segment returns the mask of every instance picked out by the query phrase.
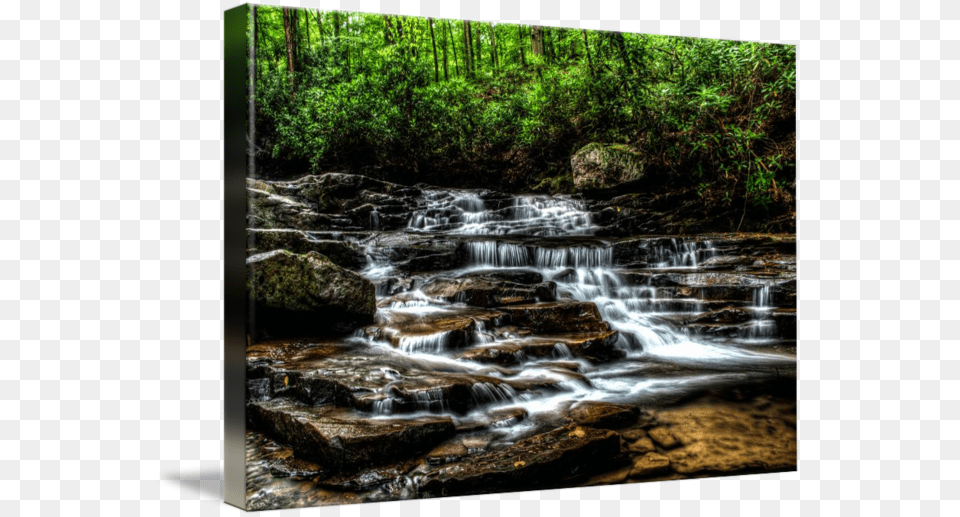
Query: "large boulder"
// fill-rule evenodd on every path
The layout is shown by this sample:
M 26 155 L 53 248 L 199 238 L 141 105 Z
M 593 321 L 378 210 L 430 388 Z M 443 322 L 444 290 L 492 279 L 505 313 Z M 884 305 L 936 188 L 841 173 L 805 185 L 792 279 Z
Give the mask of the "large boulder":
M 337 265 L 357 272 L 367 264 L 366 254 L 360 247 L 353 243 L 335 240 L 313 238 L 310 234 L 302 231 L 285 229 L 247 229 L 248 245 L 253 247 L 247 249 L 248 256 L 279 249 L 283 249 L 300 254 L 316 251 L 329 259 Z
M 262 182 L 248 183 L 247 194 L 247 225 L 251 228 L 294 228 L 304 230 L 319 230 L 328 229 L 331 224 L 330 218 L 317 212 L 308 205 L 290 197 L 279 195 L 269 191 L 258 189 Z
M 512 490 L 542 486 L 550 487 L 564 479 L 591 473 L 612 463 L 620 454 L 620 436 L 615 432 L 571 425 L 524 439 L 504 449 L 468 457 L 463 461 L 451 463 L 432 470 L 422 477 L 420 483 L 421 492 L 431 495 L 448 495 L 486 491 L 493 487 L 508 487 Z
M 284 250 L 276 250 L 247 258 L 247 294 L 257 304 L 254 319 L 258 336 L 313 336 L 348 332 L 360 326 L 372 323 L 376 308 L 375 289 L 372 283 L 358 274 L 340 267 L 316 251 L 301 255 Z
M 248 405 L 248 416 L 256 427 L 290 445 L 297 456 L 317 462 L 323 467 L 334 470 L 343 468 L 364 467 L 426 452 L 454 435 L 455 427 L 450 417 L 426 417 L 406 419 L 376 419 L 353 410 L 331 406 L 315 407 L 278 399 L 273 401 L 255 402 Z
M 610 327 L 603 319 L 595 304 L 590 302 L 563 301 L 521 305 L 504 306 L 499 309 L 509 315 L 512 322 L 519 327 L 527 328 L 537 333 L 594 332 L 608 331 Z
M 631 147 L 621 144 L 613 144 L 591 143 L 578 150 L 571 158 L 571 165 L 573 172 L 574 186 L 578 189 L 594 189 L 611 188 L 623 183 L 640 179 L 643 175 L 643 165 L 640 154 Z

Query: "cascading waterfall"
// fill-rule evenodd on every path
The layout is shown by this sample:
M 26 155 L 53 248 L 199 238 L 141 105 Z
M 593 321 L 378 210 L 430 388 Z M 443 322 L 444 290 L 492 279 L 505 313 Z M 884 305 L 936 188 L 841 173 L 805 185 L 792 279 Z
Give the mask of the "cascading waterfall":
M 431 334 L 407 336 L 401 336 L 399 340 L 399 348 L 404 351 L 410 353 L 417 353 L 438 354 L 447 349 L 450 340 L 452 336 L 452 332 L 440 332 Z
M 466 236 L 462 243 L 467 262 L 464 270 L 437 272 L 451 277 L 476 270 L 535 270 L 547 281 L 555 282 L 559 299 L 594 303 L 604 321 L 619 333 L 614 346 L 627 353 L 625 362 L 650 359 L 691 365 L 708 361 L 712 367 L 725 362 L 764 361 L 763 356 L 703 340 L 683 330 L 683 321 L 708 310 L 703 301 L 669 283 L 659 286 L 627 276 L 615 267 L 614 248 L 608 243 L 592 237 L 595 228 L 581 203 L 566 197 L 530 196 L 484 199 L 477 192 L 450 190 L 424 191 L 421 207 L 411 217 L 407 231 Z M 479 381 L 468 386 L 473 407 L 520 404 L 527 410 L 582 396 L 601 400 L 618 390 L 629 394 L 639 391 L 635 382 L 607 393 L 605 386 L 622 386 L 624 382 L 598 377 L 595 384 L 587 377 L 556 371 L 560 364 L 584 363 L 588 372 L 593 370 L 566 343 L 554 342 L 549 352 L 525 353 L 526 346 L 536 346 L 538 337 L 493 320 L 472 319 L 465 336 L 452 331 L 404 333 L 388 326 L 384 331 L 395 346 L 390 348 L 426 370 L 449 368 L 448 363 L 429 362 L 434 358 L 474 368 L 478 375 L 501 379 L 505 382 Z M 640 267 L 651 271 L 665 270 L 662 275 L 682 274 L 683 269 L 699 269 L 703 261 L 720 253 L 710 240 L 656 237 L 637 241 L 631 255 Z M 456 314 L 466 298 L 459 293 L 445 301 L 427 296 L 415 286 L 429 283 L 430 277 L 415 278 L 410 289 L 382 304 L 380 318 L 421 318 L 433 313 Z M 772 320 L 765 317 L 772 299 L 769 285 L 757 285 L 748 308 L 758 314 L 743 337 L 758 338 L 768 335 Z M 447 411 L 451 408 L 442 389 L 422 389 L 409 392 L 404 408 L 430 412 Z M 494 353 L 508 368 L 491 367 L 454 359 L 462 349 Z M 549 395 L 535 391 L 516 392 L 508 379 L 529 379 L 553 384 Z M 372 409 L 377 414 L 397 414 L 399 401 L 385 389 L 382 398 L 373 402 Z M 393 272 L 382 259 L 373 270 L 384 278 Z M 523 242 L 514 236 L 536 237 Z M 506 342 L 510 348 L 499 350 Z
M 490 206 L 476 193 L 465 191 L 435 191 L 424 192 L 422 208 L 414 213 L 408 225 L 408 229 L 432 232 L 439 231 L 462 235 L 519 235 L 542 236 L 587 235 L 592 233 L 589 214 L 583 208 L 582 203 L 567 197 L 535 196 L 520 196 L 506 200 L 501 199 L 491 201 Z

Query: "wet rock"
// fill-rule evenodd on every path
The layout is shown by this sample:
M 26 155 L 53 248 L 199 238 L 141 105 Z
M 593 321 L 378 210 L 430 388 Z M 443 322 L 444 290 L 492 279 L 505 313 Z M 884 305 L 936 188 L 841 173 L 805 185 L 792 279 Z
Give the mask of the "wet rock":
M 531 303 L 542 301 L 553 301 L 556 296 L 556 284 L 552 282 L 547 282 L 534 285 L 520 284 L 491 276 L 472 275 L 464 278 L 437 278 L 423 286 L 422 290 L 426 295 L 452 302 L 461 303 L 478 307 L 497 307 L 505 305 Z
M 328 229 L 333 225 L 333 221 L 330 217 L 319 214 L 308 205 L 291 198 L 270 193 L 266 191 L 248 188 L 247 193 L 248 208 L 247 223 L 250 228 L 281 228 L 305 230 L 315 230 Z
M 420 463 L 420 458 L 410 458 L 398 461 L 394 461 L 384 465 L 361 465 L 338 472 L 319 480 L 319 484 L 328 487 L 355 492 L 368 490 L 402 478 Z
M 297 456 L 315 461 L 325 467 L 333 469 L 382 463 L 401 457 L 407 457 L 424 452 L 454 435 L 454 426 L 450 417 L 425 417 L 413 419 L 372 419 L 353 410 L 328 406 L 324 407 L 312 407 L 280 400 L 248 404 L 248 411 L 252 420 L 259 429 L 289 444 Z
M 247 379 L 257 379 L 268 384 L 267 395 L 257 400 L 282 397 L 315 406 L 330 405 L 354 408 L 375 415 L 400 414 L 425 411 L 464 414 L 477 407 L 511 400 L 522 395 L 532 397 L 540 393 L 557 391 L 559 381 L 553 378 L 503 379 L 474 373 L 471 369 L 412 361 L 404 354 L 358 340 L 335 344 L 302 344 L 294 342 L 276 341 L 255 345 L 248 355 Z M 473 426 L 478 429 L 495 423 L 486 420 Z M 495 411 L 486 415 L 492 418 L 499 413 Z M 521 419 L 526 413 L 519 409 Z
M 579 425 L 602 429 L 618 429 L 626 426 L 635 423 L 640 413 L 638 406 L 594 401 L 583 401 L 575 404 L 569 409 L 568 418 Z
M 609 325 L 604 322 L 595 304 L 591 302 L 553 302 L 502 307 L 501 310 L 511 316 L 511 320 L 515 325 L 528 328 L 535 332 L 544 333 L 583 332 L 599 332 L 609 330 Z
M 624 439 L 632 442 L 647 437 L 647 433 L 641 428 L 634 428 L 621 431 L 620 432 Z
M 457 239 L 437 236 L 412 234 L 403 232 L 383 232 L 366 241 L 365 244 L 369 245 L 374 259 L 389 263 L 398 271 L 405 273 L 410 273 L 456 269 L 466 264 L 468 254 L 463 242 Z
M 620 266 L 669 268 L 695 266 L 720 253 L 716 248 L 714 241 L 703 238 L 664 237 L 660 238 L 633 237 L 619 240 L 611 245 L 613 265 Z
M 571 158 L 571 164 L 573 175 L 574 187 L 578 189 L 598 189 L 614 187 L 622 183 L 640 179 L 643 175 L 643 164 L 640 154 L 634 149 L 628 146 L 620 144 L 613 144 L 591 143 L 578 150 Z
M 421 492 L 439 495 L 487 491 L 491 488 L 507 486 L 515 489 L 525 487 L 548 486 L 564 478 L 588 473 L 608 463 L 619 454 L 620 436 L 615 432 L 584 427 L 568 426 L 521 440 L 504 449 L 472 456 L 467 460 L 438 467 L 424 475 L 420 482 Z
M 318 465 L 312 462 L 293 457 L 288 457 L 273 463 L 270 468 L 271 473 L 275 476 L 282 477 L 315 477 L 323 474 L 322 468 Z
M 309 233 L 296 230 L 278 229 L 269 230 L 263 229 L 247 229 L 248 244 L 252 244 L 253 248 L 248 248 L 247 253 L 251 255 L 279 249 L 284 249 L 297 254 L 303 254 L 314 251 L 323 255 L 336 265 L 352 270 L 358 271 L 366 265 L 366 255 L 356 244 L 340 241 L 313 238 Z
M 319 176 L 313 175 L 306 176 L 294 181 L 269 183 L 273 191 L 294 200 L 320 214 L 328 214 L 328 218 L 334 222 L 333 226 L 345 229 L 368 230 L 398 230 L 406 227 L 410 213 L 417 207 L 417 198 L 422 192 L 418 189 L 382 181 L 360 175 L 337 173 L 327 173 Z
M 796 308 L 790 309 L 777 309 L 770 312 L 777 330 L 777 336 L 783 339 L 797 340 L 797 326 Z
M 460 460 L 469 454 L 469 449 L 458 439 L 456 439 L 442 444 L 426 454 L 425 459 L 429 465 L 440 465 Z
M 373 339 L 386 341 L 396 347 L 409 352 L 419 352 L 436 353 L 465 347 L 478 341 L 486 331 L 505 322 L 506 316 L 504 312 L 481 309 L 458 308 L 454 310 L 437 310 L 425 313 L 416 313 L 388 310 L 382 310 L 377 317 L 377 324 L 365 328 L 364 332 Z
M 658 445 L 666 449 L 671 449 L 681 444 L 669 429 L 662 427 L 657 427 L 649 430 L 648 433 L 650 437 Z
M 256 302 L 255 324 L 259 335 L 285 336 L 296 335 L 319 335 L 347 332 L 365 324 L 372 323 L 376 309 L 375 290 L 372 283 L 358 274 L 339 267 L 322 255 L 315 252 L 299 255 L 283 250 L 277 250 L 247 258 L 247 295 Z
M 495 344 L 475 346 L 459 354 L 458 358 L 477 362 L 502 365 L 506 366 L 519 364 L 531 359 L 555 358 L 560 359 L 573 357 L 587 359 L 593 362 L 602 362 L 622 357 L 624 352 L 615 347 L 619 334 L 613 330 L 595 332 L 585 332 L 554 335 L 541 335 L 520 339 L 508 339 Z
M 756 316 L 755 312 L 745 308 L 731 307 L 727 307 L 722 309 L 705 312 L 700 314 L 689 320 L 693 324 L 707 323 L 738 324 L 753 320 Z
M 664 453 L 670 458 L 674 471 L 683 474 L 696 474 L 700 473 L 723 474 L 792 470 L 796 468 L 797 457 L 795 419 L 796 404 L 792 401 L 782 401 L 763 406 L 744 403 L 709 401 L 681 408 L 664 410 L 658 413 L 659 420 L 670 425 L 670 430 L 685 445 Z
M 625 482 L 633 469 L 632 464 L 628 464 L 617 469 L 592 476 L 583 483 L 583 486 L 596 486 L 603 485 L 620 484 Z
M 256 431 L 248 429 L 246 433 L 246 469 L 245 473 L 247 510 L 251 511 L 321 505 L 333 505 L 359 503 L 360 499 L 356 494 L 327 490 L 318 486 L 315 477 L 281 477 L 272 473 L 272 468 L 278 460 L 292 457 L 292 450 L 288 447 L 281 445 Z
M 643 437 L 632 443 L 628 447 L 628 452 L 636 454 L 644 454 L 650 452 L 654 452 L 656 449 L 652 440 L 647 437 Z
M 508 270 L 486 269 L 482 270 L 471 271 L 460 276 L 462 278 L 490 278 L 514 283 L 531 285 L 542 283 L 544 279 L 542 274 L 536 271 L 530 270 Z
M 647 477 L 667 473 L 670 469 L 670 459 L 666 456 L 654 452 L 650 452 L 639 458 L 635 461 L 629 475 L 631 477 Z
M 516 406 L 489 411 L 486 411 L 480 414 L 475 414 L 460 420 L 457 425 L 458 432 L 462 433 L 509 427 L 518 423 L 526 419 L 528 415 L 527 411 L 521 407 Z

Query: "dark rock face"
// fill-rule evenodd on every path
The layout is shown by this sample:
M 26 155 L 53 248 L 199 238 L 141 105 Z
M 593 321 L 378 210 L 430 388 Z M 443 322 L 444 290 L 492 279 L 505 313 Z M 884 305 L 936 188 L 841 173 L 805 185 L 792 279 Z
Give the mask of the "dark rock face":
M 614 187 L 619 184 L 640 179 L 643 175 L 643 164 L 639 153 L 628 146 L 620 144 L 612 144 L 590 143 L 579 150 L 571 157 L 571 165 L 573 172 L 574 186 L 578 189 L 597 189 Z
M 416 200 L 421 194 L 419 189 L 373 179 L 365 176 L 337 173 L 327 173 L 319 176 L 306 176 L 295 181 L 273 183 L 274 188 L 279 192 L 315 208 L 316 212 L 338 215 L 331 223 L 331 228 L 345 230 L 396 230 L 405 228 L 409 219 L 409 213 L 417 207 Z
M 571 425 L 525 439 L 505 449 L 471 457 L 465 461 L 445 465 L 425 475 L 421 482 L 421 491 L 438 495 L 447 495 L 485 491 L 492 487 L 530 488 L 540 486 L 550 486 L 564 478 L 585 474 L 614 459 L 620 453 L 620 436 L 615 432 Z
M 323 255 L 338 266 L 355 271 L 362 269 L 367 262 L 365 253 L 357 244 L 341 241 L 322 239 L 316 239 L 306 232 L 296 230 L 274 229 L 269 230 L 259 229 L 247 229 L 248 243 L 252 243 L 254 247 L 247 250 L 248 256 L 274 250 L 282 249 L 299 254 L 303 254 L 314 251 Z
M 466 250 L 462 241 L 454 239 L 396 232 L 388 232 L 379 234 L 364 242 L 371 246 L 374 259 L 390 263 L 397 270 L 404 273 L 413 273 L 427 271 L 441 271 L 461 267 L 466 264 L 467 256 Z
M 299 255 L 283 250 L 279 250 L 247 258 L 248 275 L 247 284 L 248 295 L 256 302 L 256 324 L 259 333 L 273 336 L 292 335 L 319 335 L 347 332 L 361 325 L 371 323 L 376 310 L 375 290 L 373 284 L 361 276 L 338 266 L 322 255 L 315 252 Z
M 461 275 L 461 278 L 477 278 L 492 279 L 526 285 L 538 284 L 543 282 L 543 275 L 537 271 L 527 270 L 507 270 L 485 269 L 483 270 L 474 271 Z
M 425 285 L 422 289 L 426 295 L 452 302 L 458 302 L 477 307 L 495 307 L 544 301 L 552 301 L 556 299 L 556 284 L 552 282 L 545 282 L 533 285 L 518 283 L 502 279 L 492 275 L 478 275 L 474 274 L 463 278 L 438 278 Z
M 290 444 L 297 455 L 314 461 L 324 467 L 336 469 L 370 465 L 387 462 L 398 457 L 427 451 L 454 434 L 454 426 L 449 417 L 427 417 L 415 419 L 393 420 L 371 419 L 352 410 L 332 407 L 312 407 L 278 400 L 248 404 L 248 411 L 251 419 L 262 429 Z
M 248 227 L 257 228 L 277 228 L 307 230 L 327 229 L 331 223 L 331 218 L 316 212 L 308 205 L 291 198 L 248 187 L 247 191 L 248 207 Z
M 600 332 L 609 330 L 609 326 L 602 318 L 595 304 L 588 302 L 553 302 L 528 305 L 505 306 L 499 309 L 511 316 L 512 321 L 518 326 L 528 328 L 535 332 L 544 333 L 577 332 Z
M 619 337 L 618 331 L 605 330 L 596 332 L 575 332 L 558 335 L 541 335 L 534 337 L 504 341 L 499 344 L 474 347 L 466 350 L 459 356 L 461 359 L 484 363 L 498 364 L 505 366 L 519 364 L 527 360 L 548 358 L 561 359 L 572 357 L 587 359 L 593 362 L 603 362 L 622 357 L 624 352 L 615 347 Z

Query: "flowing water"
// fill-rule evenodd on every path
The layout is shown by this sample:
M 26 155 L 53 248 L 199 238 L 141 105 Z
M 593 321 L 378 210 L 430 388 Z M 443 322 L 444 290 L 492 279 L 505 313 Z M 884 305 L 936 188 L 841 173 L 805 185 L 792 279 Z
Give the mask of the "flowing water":
M 729 327 L 720 337 L 690 329 L 684 322 L 728 301 L 704 299 L 676 286 L 658 286 L 660 276 L 694 275 L 703 271 L 703 263 L 724 253 L 708 238 L 653 238 L 632 244 L 645 249 L 646 262 L 640 267 L 621 267 L 615 264 L 612 242 L 591 237 L 597 228 L 582 202 L 565 196 L 519 196 L 487 203 L 476 192 L 449 190 L 425 191 L 421 206 L 410 218 L 407 232 L 463 238 L 467 259 L 465 268 L 417 273 L 410 289 L 401 296 L 379 295 L 378 323 L 383 333 L 357 333 L 419 371 L 462 372 L 480 379 L 471 386 L 471 411 L 464 415 L 451 412 L 443 390 L 425 390 L 415 396 L 417 409 L 430 412 L 449 412 L 457 419 L 472 418 L 499 408 L 521 407 L 528 415 L 527 422 L 536 422 L 538 413 L 554 411 L 563 402 L 582 400 L 658 404 L 694 391 L 744 383 L 795 363 L 795 354 L 781 348 L 775 320 L 767 316 L 772 309 L 770 285 L 756 284 L 750 301 L 733 302 L 749 315 L 747 321 Z M 539 273 L 545 281 L 555 282 L 558 299 L 594 303 L 602 317 L 617 334 L 612 345 L 620 357 L 603 363 L 575 356 L 567 344 L 558 340 L 549 353 L 526 354 L 526 348 L 559 338 L 555 333 L 527 333 L 491 318 L 475 318 L 473 309 L 461 303 L 430 297 L 417 288 L 437 277 L 462 277 L 490 270 Z M 516 350 L 501 365 L 472 361 L 462 355 L 463 348 L 501 350 L 506 344 Z M 430 322 L 461 316 L 474 319 L 465 339 L 454 331 L 429 329 Z M 401 274 L 383 259 L 374 259 L 362 273 L 376 283 Z M 393 416 L 402 413 L 393 399 L 394 385 L 384 385 L 373 412 Z M 550 390 L 516 390 L 513 384 L 548 383 Z M 636 271 L 643 271 L 645 280 L 636 282 Z
M 364 247 L 368 263 L 359 273 L 375 284 L 378 308 L 372 324 L 356 330 L 350 337 L 306 342 L 278 342 L 248 349 L 248 411 L 259 415 L 248 433 L 248 493 L 251 510 L 328 503 L 402 499 L 432 495 L 430 481 L 442 464 L 459 465 L 479 476 L 466 492 L 491 489 L 480 481 L 505 473 L 495 462 L 474 461 L 474 455 L 512 454 L 525 438 L 545 435 L 576 420 L 576 411 L 662 409 L 704 394 L 729 394 L 745 388 L 763 392 L 796 374 L 795 259 L 791 243 L 774 236 L 611 236 L 602 212 L 593 212 L 584 200 L 563 196 L 509 195 L 480 191 L 431 189 L 405 196 L 402 210 L 395 204 L 357 212 L 362 218 L 330 217 L 354 227 L 305 234 L 312 240 L 350 241 Z M 364 436 L 370 426 L 414 429 L 437 417 L 454 425 L 454 435 L 416 449 L 416 432 L 397 442 L 381 443 L 378 454 L 399 453 L 400 465 L 378 456 L 378 465 L 347 468 L 339 478 L 335 470 L 284 460 L 291 446 L 297 457 L 311 457 L 317 443 L 347 444 L 355 432 Z M 303 446 L 294 423 L 303 417 L 324 423 L 308 432 L 342 434 Z M 618 449 L 593 459 L 594 469 L 619 468 Z M 460 451 L 446 457 L 443 448 L 453 442 Z M 394 431 L 384 432 L 377 439 L 396 440 Z M 579 467 L 557 464 L 561 473 Z M 263 417 L 261 408 L 276 412 Z

